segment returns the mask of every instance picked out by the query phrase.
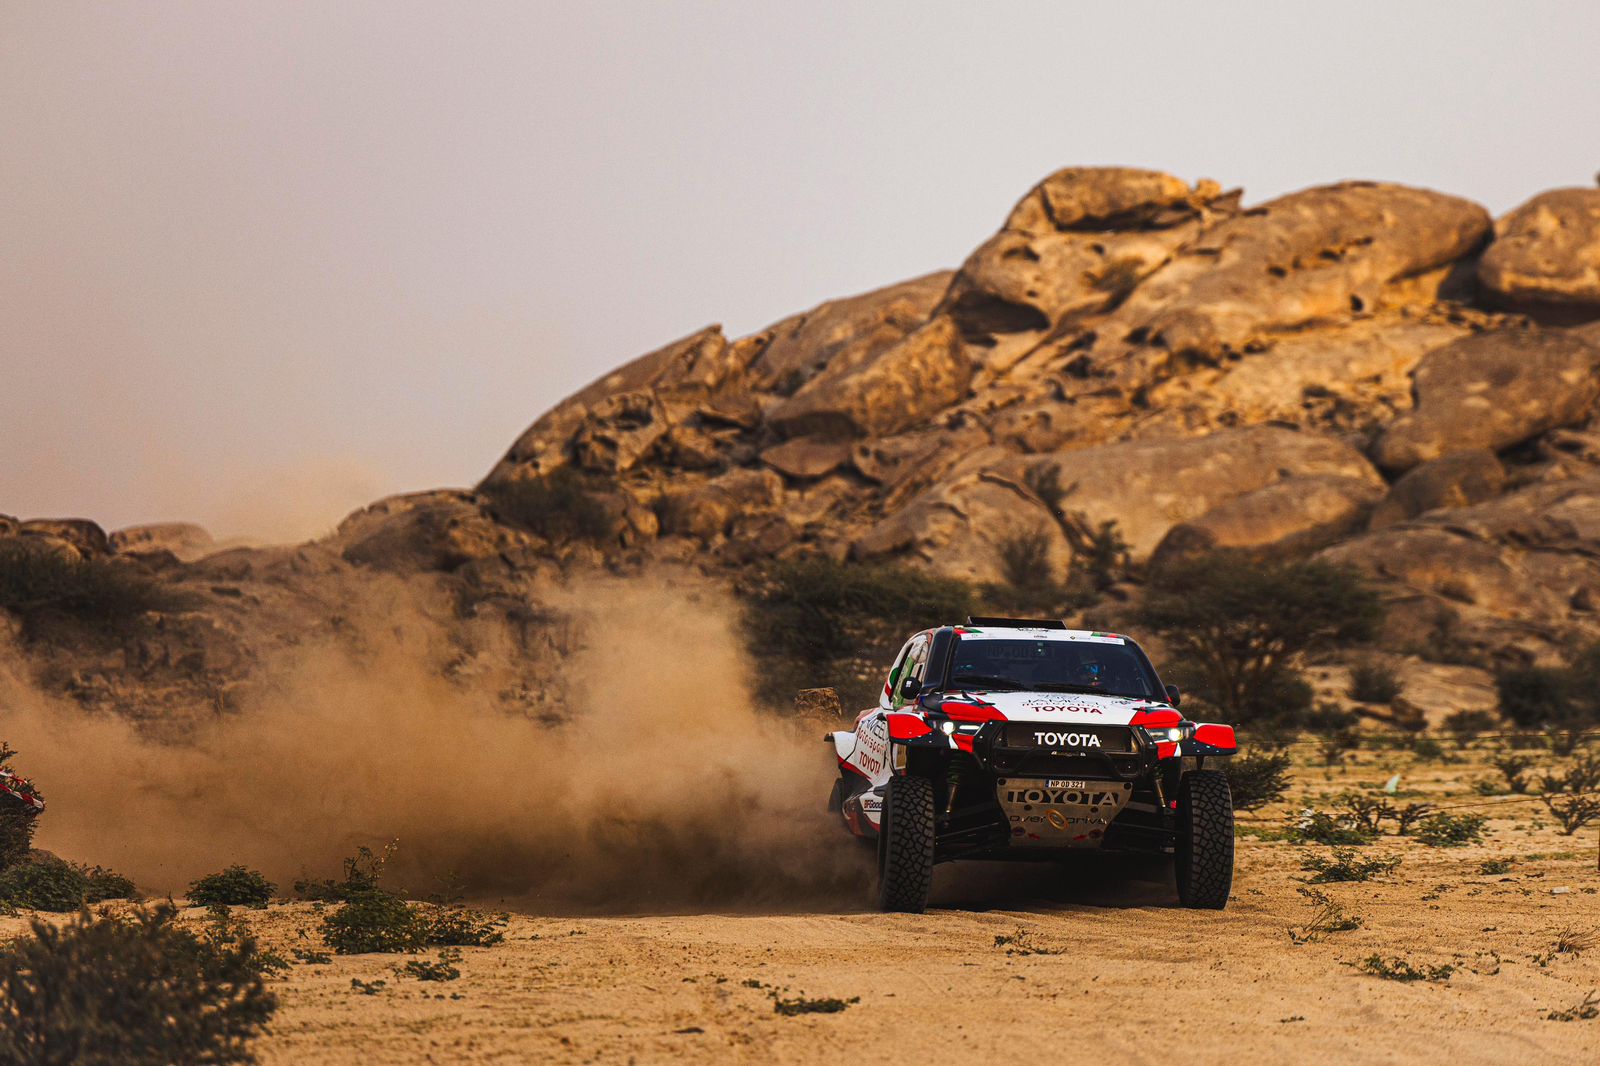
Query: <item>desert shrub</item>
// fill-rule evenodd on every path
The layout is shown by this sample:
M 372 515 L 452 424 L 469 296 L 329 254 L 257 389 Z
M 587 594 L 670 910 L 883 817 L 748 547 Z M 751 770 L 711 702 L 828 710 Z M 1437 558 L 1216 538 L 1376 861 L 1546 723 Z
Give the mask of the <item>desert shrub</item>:
M 1050 564 L 1050 547 L 1052 539 L 1046 529 L 1038 528 L 1007 535 L 1001 538 L 997 547 L 997 554 L 1004 581 L 1014 590 L 1024 591 L 1055 583 Z
M 1600 990 L 1591 990 L 1582 1000 L 1566 1008 L 1552 1010 L 1545 1016 L 1546 1020 L 1566 1022 L 1584 1020 L 1590 1020 L 1600 1017 L 1600 994 Z
M 613 516 L 598 492 L 604 487 L 589 480 L 572 467 L 564 466 L 543 477 L 496 483 L 484 490 L 496 518 L 554 542 L 579 541 L 599 542 L 611 536 L 616 528 Z
M 867 669 L 880 671 L 910 631 L 938 624 L 962 622 L 972 609 L 973 589 L 967 584 L 907 567 L 880 563 L 837 562 L 820 556 L 775 562 L 759 571 L 741 587 L 743 636 L 754 657 L 764 664 L 759 686 L 770 703 L 787 704 L 794 690 L 833 680 L 849 706 L 872 702 L 883 675 L 873 674 L 865 681 L 842 677 L 845 662 L 856 655 L 872 655 Z
M 1419 761 L 1460 761 L 1453 756 L 1450 756 L 1442 745 L 1433 737 L 1419 734 L 1411 740 L 1410 749 Z
M 1329 856 L 1310 856 L 1302 862 L 1301 869 L 1314 874 L 1307 882 L 1314 884 L 1368 881 L 1375 876 L 1387 874 L 1397 868 L 1401 861 L 1398 857 L 1386 858 L 1362 859 L 1350 848 L 1337 848 Z
M 459 906 L 423 908 L 422 918 L 426 925 L 426 936 L 429 944 L 450 947 L 473 946 L 484 947 L 502 942 L 505 937 L 504 930 L 509 918 L 503 914 L 487 914 Z
M 173 609 L 181 605 L 183 597 L 123 560 L 75 557 L 46 546 L 12 540 L 0 543 L 0 608 L 17 615 L 30 627 L 44 616 L 54 615 L 102 628 L 116 628 L 149 611 Z
M 1397 833 L 1401 836 L 1407 836 L 1411 828 L 1434 813 L 1437 805 L 1430 803 L 1417 803 L 1413 802 L 1393 811 L 1391 816 L 1397 824 Z
M 1386 799 L 1356 793 L 1349 793 L 1339 798 L 1343 809 L 1342 816 L 1351 823 L 1375 835 L 1381 833 L 1381 823 L 1394 814 L 1393 809 Z
M 1401 694 L 1401 687 L 1398 677 L 1394 670 L 1381 662 L 1374 660 L 1364 660 L 1356 664 L 1351 670 L 1351 681 L 1348 691 L 1349 698 L 1358 702 L 1372 704 L 1389 704 Z
M 1286 829 L 1286 836 L 1292 843 L 1303 844 L 1311 843 L 1335 846 L 1359 846 L 1369 844 L 1379 835 L 1376 830 L 1357 821 L 1348 813 L 1331 814 L 1326 812 L 1307 809 L 1290 817 Z
M 202 906 L 231 905 L 265 906 L 272 898 L 277 888 L 260 873 L 240 865 L 232 865 L 221 871 L 198 879 L 189 886 L 187 897 L 191 903 Z
M 427 924 L 414 906 L 387 892 L 376 890 L 351 899 L 323 919 L 322 938 L 337 954 L 387 953 L 413 951 L 427 946 Z
M 85 903 L 97 903 L 109 900 L 134 899 L 138 897 L 137 888 L 132 880 L 111 870 L 98 866 L 82 869 L 87 881 L 85 897 Z
M 83 906 L 87 900 L 90 880 L 84 871 L 59 859 L 52 857 L 18 864 L 0 873 L 0 901 L 9 906 L 56 912 L 72 912 Z
M 1363 960 L 1359 965 L 1362 971 L 1384 979 L 1406 982 L 1419 981 L 1446 981 L 1455 971 L 1455 967 L 1448 964 L 1434 966 L 1427 964 L 1414 965 L 1400 957 L 1385 957 L 1375 954 Z
M 1291 756 L 1287 750 L 1259 751 L 1224 759 L 1222 765 L 1230 787 L 1234 810 L 1256 810 L 1282 798 L 1290 783 Z
M 276 997 L 266 988 L 260 950 L 250 937 L 206 938 L 176 927 L 172 906 L 164 905 L 127 917 L 92 916 L 85 912 L 59 928 L 36 920 L 29 934 L 0 950 L 0 1062 L 90 1066 L 162 1066 L 173 1063 L 244 1063 L 253 1061 L 249 1042 L 262 1031 L 276 1008 Z
M 460 961 L 460 951 L 446 950 L 440 954 L 437 961 L 411 960 L 400 967 L 397 972 L 421 981 L 453 981 L 461 976 L 460 970 L 455 964 Z
M 346 902 L 377 891 L 384 867 L 396 848 L 392 842 L 377 853 L 367 846 L 359 846 L 356 854 L 343 860 L 343 877 L 341 881 L 301 879 L 294 881 L 294 890 L 304 899 L 322 902 Z
M 1371 638 L 1383 616 L 1380 598 L 1356 571 L 1315 561 L 1264 563 L 1225 553 L 1173 563 L 1154 574 L 1138 613 L 1139 623 L 1161 634 L 1174 654 L 1201 680 L 1197 693 L 1234 720 L 1250 722 L 1303 714 L 1310 704 L 1309 689 L 1291 666 L 1296 655 Z
M 1418 840 L 1427 845 L 1435 847 L 1455 847 L 1481 842 L 1483 830 L 1487 820 L 1484 816 L 1474 814 L 1454 815 L 1446 813 L 1437 813 L 1421 821 L 1417 826 L 1415 835 Z
M 1302 887 L 1297 890 L 1315 910 L 1312 917 L 1301 927 L 1292 927 L 1288 930 L 1291 940 L 1298 945 L 1318 942 L 1328 934 L 1359 929 L 1364 923 L 1364 919 L 1357 915 L 1348 913 L 1337 903 L 1317 889 Z
M 1520 727 L 1559 730 L 1573 734 L 1570 742 L 1575 743 L 1577 732 L 1600 721 L 1600 645 L 1594 645 L 1572 656 L 1565 665 L 1554 667 L 1519 667 L 1500 670 L 1495 677 L 1501 713 Z
M 1553 816 L 1557 819 L 1566 835 L 1572 835 L 1589 824 L 1600 819 L 1600 800 L 1590 796 L 1556 795 L 1546 794 L 1539 797 Z
M 1454 712 L 1444 717 L 1442 723 L 1443 729 L 1457 739 L 1458 744 L 1464 745 L 1479 734 L 1491 732 L 1498 728 L 1499 720 L 1494 714 L 1483 710 L 1463 710 Z
M 1346 729 L 1323 736 L 1318 743 L 1318 753 L 1326 765 L 1332 766 L 1341 762 L 1347 752 L 1355 750 L 1360 746 L 1361 735 L 1353 729 Z
M 1534 760 L 1528 756 L 1510 753 L 1497 756 L 1491 763 L 1501 773 L 1510 792 L 1517 794 L 1525 794 L 1529 786 L 1526 773 L 1534 764 Z
M 1540 785 L 1544 793 L 1565 793 L 1576 794 L 1590 792 L 1600 789 L 1600 754 L 1590 753 L 1579 758 L 1558 773 L 1541 774 Z

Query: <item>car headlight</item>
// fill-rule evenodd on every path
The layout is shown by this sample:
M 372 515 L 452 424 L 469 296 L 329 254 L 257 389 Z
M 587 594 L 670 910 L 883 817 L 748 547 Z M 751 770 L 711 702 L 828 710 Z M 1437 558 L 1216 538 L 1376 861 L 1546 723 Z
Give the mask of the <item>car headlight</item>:
M 1192 738 L 1195 732 L 1195 725 L 1191 722 L 1183 722 L 1175 726 L 1165 727 L 1142 727 L 1144 734 L 1152 743 L 1169 742 L 1179 742 Z

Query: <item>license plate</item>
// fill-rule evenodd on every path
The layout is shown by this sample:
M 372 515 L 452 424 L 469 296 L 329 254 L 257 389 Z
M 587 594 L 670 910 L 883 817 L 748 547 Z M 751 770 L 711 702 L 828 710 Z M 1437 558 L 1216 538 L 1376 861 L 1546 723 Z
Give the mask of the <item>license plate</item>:
M 1083 780 L 1069 779 L 1048 779 L 1046 782 L 1047 787 L 1054 789 L 1065 789 L 1082 790 L 1087 787 L 1087 782 Z

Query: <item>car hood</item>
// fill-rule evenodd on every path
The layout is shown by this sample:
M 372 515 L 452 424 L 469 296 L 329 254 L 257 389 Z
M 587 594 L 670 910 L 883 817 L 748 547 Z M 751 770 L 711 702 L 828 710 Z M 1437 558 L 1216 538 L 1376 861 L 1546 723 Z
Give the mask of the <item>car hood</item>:
M 1141 711 L 1171 708 L 1167 703 L 1131 697 L 1077 693 L 1022 691 L 973 691 L 944 697 L 940 704 L 943 710 L 954 717 L 974 717 L 1024 722 L 1126 725 Z

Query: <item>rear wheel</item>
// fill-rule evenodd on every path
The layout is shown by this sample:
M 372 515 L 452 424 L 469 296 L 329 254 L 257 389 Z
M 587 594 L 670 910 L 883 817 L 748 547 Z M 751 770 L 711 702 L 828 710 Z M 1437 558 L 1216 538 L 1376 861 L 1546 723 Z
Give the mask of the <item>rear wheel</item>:
M 1225 775 L 1221 771 L 1199 770 L 1184 775 L 1181 780 L 1178 801 L 1178 827 L 1175 870 L 1180 901 L 1184 906 L 1202 909 L 1224 909 L 1230 892 L 1233 874 L 1234 846 L 1234 823 L 1230 789 Z
M 880 910 L 919 913 L 924 910 L 931 890 L 935 837 L 934 794 L 931 780 L 919 777 L 899 776 L 891 779 L 887 786 L 883 803 L 879 839 L 876 902 Z

